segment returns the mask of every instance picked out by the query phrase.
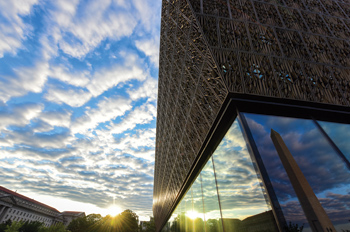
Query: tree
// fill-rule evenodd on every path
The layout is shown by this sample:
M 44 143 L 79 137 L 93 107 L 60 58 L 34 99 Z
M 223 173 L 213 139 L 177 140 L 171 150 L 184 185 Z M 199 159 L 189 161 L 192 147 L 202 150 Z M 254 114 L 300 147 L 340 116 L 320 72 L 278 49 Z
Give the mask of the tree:
M 138 230 L 138 216 L 133 211 L 126 209 L 128 210 L 123 211 L 120 215 L 119 221 L 120 220 L 122 224 L 122 228 L 121 232 L 137 232 Z
M 118 215 L 114 217 L 108 215 L 103 218 L 98 214 L 91 214 L 85 217 L 80 217 L 74 220 L 68 225 L 67 229 L 72 232 L 138 232 L 138 217 L 133 211 L 129 210 L 125 210 L 125 211 Z
M 47 227 L 43 226 L 39 228 L 38 232 L 70 232 L 64 228 L 66 227 L 61 223 L 58 224 L 54 225 L 52 225 L 49 227 Z
M 43 226 L 43 223 L 37 221 L 33 221 L 29 222 L 30 221 L 25 221 L 18 231 L 21 232 L 35 232 L 39 230 L 39 228 Z
M 299 225 L 297 224 L 295 224 L 291 222 L 288 223 L 290 224 L 285 226 L 285 230 L 289 232 L 302 232 L 304 227 L 304 223 L 303 225 L 299 227 Z
M 103 219 L 101 215 L 99 214 L 89 214 L 88 216 L 80 217 L 75 219 L 68 225 L 67 229 L 72 232 L 92 232 L 99 231 L 99 225 L 101 220 Z
M 20 221 L 21 222 L 15 221 L 11 222 L 11 220 L 9 220 L 4 223 L 0 223 L 0 232 L 71 232 L 67 230 L 66 230 L 64 225 L 62 224 L 53 225 L 49 227 L 44 226 L 42 222 L 34 221 L 30 222 L 28 221 L 24 221 L 26 222 Z
M 18 232 L 19 230 L 23 224 L 22 222 L 14 221 L 13 221 L 11 225 L 7 225 L 5 232 Z
M 12 222 L 9 218 L 7 221 L 0 224 L 0 232 L 5 232 L 6 228 L 12 224 Z
M 143 231 L 148 232 L 155 232 L 155 225 L 154 220 L 150 220 L 149 222 L 145 222 L 145 226 L 147 228 Z
M 80 217 L 75 219 L 71 221 L 69 225 L 67 227 L 68 230 L 72 232 L 82 232 L 86 231 L 87 223 L 85 215 L 84 217 Z

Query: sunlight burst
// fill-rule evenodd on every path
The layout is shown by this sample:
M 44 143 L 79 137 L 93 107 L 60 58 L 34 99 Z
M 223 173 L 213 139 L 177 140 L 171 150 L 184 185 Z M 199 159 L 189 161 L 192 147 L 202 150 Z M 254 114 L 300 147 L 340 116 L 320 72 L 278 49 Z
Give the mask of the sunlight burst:
M 193 220 L 197 218 L 203 218 L 203 215 L 202 215 L 195 211 L 187 211 L 186 214 L 186 216 Z
M 114 205 L 110 206 L 109 208 L 107 208 L 105 212 L 107 213 L 105 214 L 108 214 L 114 217 L 115 216 L 119 214 L 124 210 L 120 209 L 122 208 L 116 205 Z

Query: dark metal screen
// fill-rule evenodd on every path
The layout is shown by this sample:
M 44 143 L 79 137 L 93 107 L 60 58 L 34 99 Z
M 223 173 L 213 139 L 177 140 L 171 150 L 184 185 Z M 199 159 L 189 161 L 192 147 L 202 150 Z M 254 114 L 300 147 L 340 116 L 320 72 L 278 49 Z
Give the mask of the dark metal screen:
M 162 11 L 158 101 L 156 152 L 153 211 L 158 229 L 167 220 L 170 210 L 208 132 L 212 125 L 228 92 L 234 93 L 247 94 L 348 106 L 350 105 L 350 0 L 267 0 L 263 1 L 245 0 L 163 0 Z

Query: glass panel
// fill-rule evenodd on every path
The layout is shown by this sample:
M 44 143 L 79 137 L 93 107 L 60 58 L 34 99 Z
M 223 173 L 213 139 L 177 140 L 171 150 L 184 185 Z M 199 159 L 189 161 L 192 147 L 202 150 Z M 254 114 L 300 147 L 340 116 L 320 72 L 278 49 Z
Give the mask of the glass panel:
M 191 216 L 190 218 L 192 211 L 193 213 L 192 196 L 192 189 L 190 189 L 187 193 L 183 201 L 184 201 L 185 209 L 185 216 L 184 214 L 185 222 L 185 231 L 188 232 L 192 232 L 193 230 L 193 222 Z
M 350 161 L 350 145 L 349 141 L 350 135 L 350 125 L 337 123 L 326 122 L 318 121 L 318 122 L 323 129 L 333 141 L 341 151 L 348 160 Z
M 177 224 L 178 222 L 176 220 L 178 213 L 178 206 L 175 211 L 173 213 L 170 219 L 169 218 L 170 223 L 169 227 L 169 231 L 174 232 L 180 231 L 177 228 Z
M 185 231 L 185 220 L 186 222 L 185 217 L 185 201 L 182 200 L 180 204 L 180 211 L 178 217 L 179 215 L 180 225 L 180 231 L 182 231 L 180 232 Z
M 249 114 L 245 114 L 249 126 L 273 186 L 287 222 L 300 226 L 304 225 L 304 232 L 311 230 L 292 185 L 273 144 L 270 135 L 271 128 L 280 134 L 285 143 L 322 206 L 325 210 L 337 231 L 345 231 L 350 229 L 349 221 L 350 209 L 350 172 L 344 162 L 334 150 L 316 126 L 312 120 L 297 119 L 291 118 Z
M 201 183 L 201 179 L 199 175 L 198 177 L 192 186 L 193 202 L 193 211 L 191 214 L 193 215 L 189 215 L 194 221 L 194 231 L 197 232 L 204 232 L 205 230 L 205 226 L 204 222 L 205 218 L 204 217 L 203 200 Z
M 173 218 L 173 222 L 170 229 L 171 232 L 178 232 L 180 231 L 180 227 L 179 212 L 179 207 L 180 209 L 179 205 L 174 212 L 171 217 Z
M 278 231 L 273 214 L 265 198 L 261 180 L 259 180 L 253 165 L 250 155 L 247 150 L 246 144 L 241 131 L 237 119 L 228 131 L 213 155 L 214 164 L 222 213 L 223 223 L 225 231 Z
M 210 158 L 209 160 L 201 172 L 202 185 L 203 193 L 204 208 L 206 223 L 206 232 L 221 232 L 223 231 L 222 227 L 220 210 L 219 205 L 217 192 L 215 179 L 212 161 Z

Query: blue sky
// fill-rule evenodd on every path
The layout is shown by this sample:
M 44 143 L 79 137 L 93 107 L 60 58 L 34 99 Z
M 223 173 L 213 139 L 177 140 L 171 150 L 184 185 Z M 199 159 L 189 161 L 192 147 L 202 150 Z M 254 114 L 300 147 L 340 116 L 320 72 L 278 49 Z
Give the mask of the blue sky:
M 147 0 L 101 0 L 97 1 L 67 0 L 54 1 L 40 0 L 23 0 L 21 1 L 0 1 L 0 185 L 28 196 L 62 210 L 79 210 L 105 214 L 115 198 L 115 209 L 131 209 L 143 217 L 152 215 L 152 204 L 157 87 L 161 1 Z
M 350 171 L 343 160 L 319 130 L 313 120 L 251 114 L 245 114 L 247 121 L 268 174 L 275 193 L 282 209 L 286 222 L 291 221 L 300 225 L 304 224 L 304 231 L 311 231 L 292 185 L 270 137 L 270 132 L 272 128 L 279 133 L 293 156 L 298 165 L 329 217 L 332 221 L 337 231 L 345 230 L 349 228 L 350 200 Z M 326 122 L 319 122 L 324 129 L 328 126 L 327 133 L 331 135 L 338 135 L 334 141 L 339 148 L 347 148 L 343 150 L 348 151 L 348 147 L 343 147 L 348 140 L 344 129 L 348 125 Z

